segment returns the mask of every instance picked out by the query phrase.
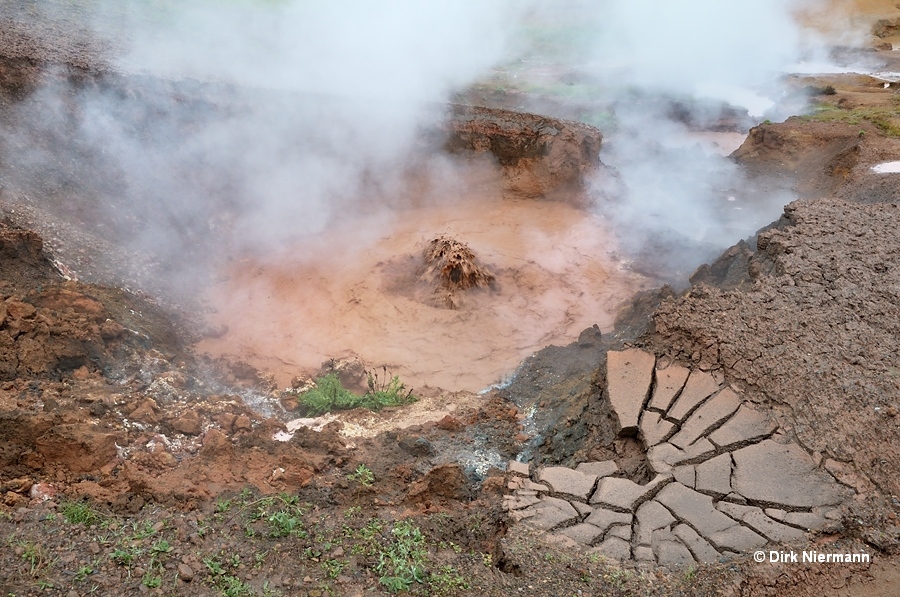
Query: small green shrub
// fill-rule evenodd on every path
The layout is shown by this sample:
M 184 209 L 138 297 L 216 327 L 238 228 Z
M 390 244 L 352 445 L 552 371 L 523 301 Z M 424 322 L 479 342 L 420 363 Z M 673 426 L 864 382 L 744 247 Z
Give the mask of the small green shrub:
M 397 376 L 392 376 L 388 382 L 385 369 L 385 376 L 382 382 L 376 373 L 370 373 L 368 378 L 369 390 L 366 394 L 360 396 L 343 387 L 337 374 L 332 373 L 317 379 L 314 387 L 298 395 L 300 404 L 307 414 L 314 416 L 337 410 L 347 410 L 355 408 L 365 408 L 376 411 L 389 406 L 396 406 L 410 403 L 416 400 L 411 390 L 407 390 Z
M 377 555 L 378 559 L 375 569 L 380 576 L 379 581 L 388 592 L 395 593 L 409 590 L 413 583 L 424 583 L 426 578 L 426 548 L 425 541 L 420 529 L 408 521 L 397 521 L 393 526 L 391 530 L 392 539 L 389 545 L 381 549 Z

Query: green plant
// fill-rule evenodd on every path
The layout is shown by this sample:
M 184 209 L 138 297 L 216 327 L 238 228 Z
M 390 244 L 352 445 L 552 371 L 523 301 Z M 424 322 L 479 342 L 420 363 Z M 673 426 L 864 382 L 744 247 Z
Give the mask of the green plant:
M 383 367 L 383 378 L 374 371 L 368 373 L 369 392 L 360 396 L 343 387 L 337 374 L 331 373 L 317 379 L 314 387 L 298 395 L 298 400 L 306 412 L 311 415 L 320 415 L 333 410 L 346 410 L 356 408 L 365 408 L 376 411 L 389 406 L 397 406 L 414 402 L 416 399 L 411 390 L 406 390 L 405 386 L 397 376 L 388 377 L 386 367 Z
M 167 540 L 162 539 L 153 544 L 151 548 L 151 552 L 156 555 L 167 553 L 172 551 L 172 547 Z
M 357 482 L 362 486 L 367 488 L 372 486 L 375 479 L 374 474 L 368 466 L 362 463 L 361 462 L 353 473 L 347 475 L 348 480 Z
M 82 566 L 76 573 L 74 578 L 76 582 L 80 582 L 87 578 L 91 574 L 95 571 L 89 566 Z
M 143 576 L 141 581 L 143 585 L 150 589 L 157 588 L 161 586 L 162 582 L 161 576 L 154 574 L 152 570 L 148 570 Z
M 320 564 L 325 573 L 327 578 L 334 579 L 338 577 L 345 567 L 346 563 L 333 559 L 327 559 Z
M 34 543 L 19 543 L 18 546 L 22 551 L 21 557 L 28 564 L 29 570 L 29 574 L 33 577 L 37 576 L 40 571 L 48 565 L 48 557 L 43 547 Z
M 226 575 L 220 578 L 217 586 L 224 597 L 242 597 L 254 595 L 254 591 L 252 587 L 235 576 Z
M 81 524 L 88 526 L 100 523 L 103 520 L 101 515 L 84 502 L 68 502 L 61 505 L 60 509 L 65 520 L 71 524 Z
M 408 521 L 399 521 L 393 524 L 391 531 L 392 538 L 388 546 L 382 548 L 378 554 L 378 559 L 375 569 L 380 576 L 379 581 L 389 592 L 399 592 L 407 590 L 415 583 L 423 583 L 425 579 L 425 559 L 426 553 L 424 539 L 419 528 Z
M 442 566 L 439 571 L 431 575 L 429 582 L 432 595 L 455 595 L 470 588 L 469 584 L 456 569 L 451 566 Z
M 393 376 L 389 378 L 386 367 L 382 367 L 383 377 L 380 378 L 376 370 L 367 373 L 369 392 L 363 398 L 363 406 L 372 410 L 378 410 L 385 407 L 407 404 L 416 401 L 411 389 L 407 391 L 404 384 L 400 380 L 398 376 Z
M 111 560 L 119 565 L 126 566 L 130 565 L 141 555 L 142 551 L 138 548 L 133 546 L 122 548 L 116 548 L 110 556 Z
M 359 397 L 343 387 L 337 374 L 332 373 L 317 379 L 314 387 L 299 395 L 298 400 L 308 413 L 312 415 L 320 415 L 333 410 L 356 408 L 359 404 Z

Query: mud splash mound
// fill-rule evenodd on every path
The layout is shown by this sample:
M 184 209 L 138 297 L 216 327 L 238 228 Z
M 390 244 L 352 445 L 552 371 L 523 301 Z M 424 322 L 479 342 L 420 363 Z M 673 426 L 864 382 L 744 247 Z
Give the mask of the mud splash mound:
M 424 260 L 424 270 L 420 278 L 434 288 L 431 302 L 437 306 L 444 306 L 451 309 L 458 309 L 464 299 L 464 291 L 481 288 L 490 288 L 494 286 L 496 278 L 476 257 L 473 251 L 464 243 L 445 235 L 441 235 L 428 242 L 423 254 Z

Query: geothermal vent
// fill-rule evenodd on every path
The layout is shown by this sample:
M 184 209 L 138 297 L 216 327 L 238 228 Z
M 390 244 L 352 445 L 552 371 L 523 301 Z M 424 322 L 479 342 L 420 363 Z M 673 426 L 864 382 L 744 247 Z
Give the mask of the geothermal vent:
M 424 270 L 419 277 L 433 287 L 433 302 L 438 306 L 454 309 L 460 308 L 462 297 L 461 292 L 479 288 L 494 287 L 495 276 L 484 266 L 479 261 L 472 250 L 464 243 L 445 235 L 441 235 L 428 242 L 423 253 L 424 259 Z

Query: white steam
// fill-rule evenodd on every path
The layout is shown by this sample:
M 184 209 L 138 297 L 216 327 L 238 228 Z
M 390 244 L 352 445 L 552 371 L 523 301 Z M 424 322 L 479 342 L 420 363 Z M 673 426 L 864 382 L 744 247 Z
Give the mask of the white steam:
M 577 0 L 277 0 L 99 3 L 94 19 L 114 41 L 117 69 L 149 76 L 130 98 L 115 89 L 61 89 L 51 84 L 21 107 L 23 113 L 39 108 L 58 117 L 46 130 L 66 131 L 65 150 L 89 159 L 115 183 L 101 186 L 120 220 L 131 224 L 131 246 L 172 261 L 213 234 L 246 248 L 269 248 L 326 228 L 335 216 L 376 204 L 402 207 L 406 170 L 422 165 L 421 130 L 440 121 L 449 95 L 514 60 L 533 40 L 522 30 L 543 28 L 544 20 L 574 18 L 582 35 L 563 55 L 574 63 L 550 65 L 551 69 L 574 69 L 599 82 L 598 102 L 607 101 L 617 113 L 618 133 L 608 134 L 602 159 L 618 171 L 623 192 L 602 207 L 634 249 L 648 239 L 667 235 L 704 246 L 702 254 L 691 253 L 678 265 L 694 264 L 775 218 L 786 196 L 753 203 L 738 192 L 745 186 L 735 165 L 723 157 L 693 147 L 686 119 L 704 123 L 720 117 L 720 102 L 743 108 L 758 118 L 779 97 L 778 75 L 803 57 L 804 40 L 792 17 L 793 3 L 785 0 L 608 0 L 600 2 Z M 25 148 L 30 132 L 9 131 L 21 160 L 51 171 L 61 160 L 41 147 Z M 166 80 L 200 80 L 198 95 L 207 99 L 174 102 Z M 674 119 L 657 99 L 678 101 L 683 117 Z M 447 173 L 446 164 L 430 164 L 429 168 Z M 598 183 L 598 194 L 610 196 L 611 190 Z M 67 171 L 54 171 L 65 186 Z
M 599 5 L 598 32 L 589 49 L 590 61 L 585 69 L 607 92 L 619 127 L 606 137 L 602 160 L 616 169 L 620 178 L 616 190 L 606 182 L 597 182 L 596 192 L 612 198 L 599 206 L 625 233 L 622 238 L 633 252 L 661 256 L 665 267 L 682 278 L 701 262 L 713 258 L 723 249 L 777 218 L 783 205 L 794 197 L 784 191 L 760 192 L 752 188 L 733 161 L 699 143 L 695 130 L 730 117 L 732 130 L 745 130 L 769 115 L 786 92 L 780 80 L 792 65 L 817 52 L 813 39 L 799 28 L 794 15 L 800 3 L 782 0 L 686 0 L 681 2 L 610 0 Z

